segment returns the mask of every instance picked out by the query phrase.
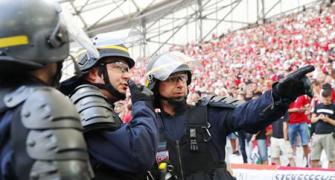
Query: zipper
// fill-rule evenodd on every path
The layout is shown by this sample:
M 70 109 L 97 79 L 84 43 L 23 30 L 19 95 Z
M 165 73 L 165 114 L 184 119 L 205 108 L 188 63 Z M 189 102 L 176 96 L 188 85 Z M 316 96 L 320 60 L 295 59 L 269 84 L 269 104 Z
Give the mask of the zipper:
M 180 148 L 179 140 L 176 140 L 177 151 L 178 155 L 178 161 L 180 166 L 181 176 L 181 180 L 184 180 L 183 167 L 181 159 L 181 155 Z

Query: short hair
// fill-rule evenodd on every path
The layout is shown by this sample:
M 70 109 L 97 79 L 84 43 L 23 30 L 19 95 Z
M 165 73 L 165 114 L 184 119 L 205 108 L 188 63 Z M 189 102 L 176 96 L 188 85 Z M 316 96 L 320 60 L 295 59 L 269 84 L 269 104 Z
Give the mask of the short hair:
M 323 89 L 321 93 L 321 96 L 324 97 L 330 97 L 332 93 L 331 89 Z
M 332 88 L 330 84 L 328 83 L 326 83 L 322 85 L 322 89 L 327 90 L 332 90 Z

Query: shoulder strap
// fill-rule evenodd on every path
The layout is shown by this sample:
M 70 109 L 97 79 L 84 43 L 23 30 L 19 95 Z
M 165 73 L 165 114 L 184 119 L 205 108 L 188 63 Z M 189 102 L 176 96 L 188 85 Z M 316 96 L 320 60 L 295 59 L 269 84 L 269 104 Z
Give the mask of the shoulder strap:
M 197 105 L 203 106 L 220 107 L 228 108 L 232 108 L 232 109 L 237 107 L 244 103 L 244 101 L 242 101 L 232 98 L 228 97 L 216 96 L 207 96 L 209 97 L 205 97 L 198 101 Z
M 166 151 L 167 149 L 167 139 L 166 135 L 164 131 L 164 128 L 161 116 L 161 113 L 159 112 L 157 113 L 156 114 L 157 124 L 159 131 L 159 141 L 158 152 L 162 151 Z M 159 162 L 158 160 L 157 162 Z

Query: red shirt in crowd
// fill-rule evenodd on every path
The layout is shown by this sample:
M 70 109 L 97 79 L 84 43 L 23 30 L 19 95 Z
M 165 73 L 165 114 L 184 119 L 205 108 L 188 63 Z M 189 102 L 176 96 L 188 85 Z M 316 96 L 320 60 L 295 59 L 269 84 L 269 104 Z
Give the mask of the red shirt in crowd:
M 332 102 L 335 103 L 335 92 L 333 88 L 331 92 Z
M 302 123 L 309 123 L 310 121 L 305 113 L 306 112 L 293 112 L 289 113 L 289 124 Z M 304 106 L 309 104 L 310 102 L 309 98 L 305 95 L 301 95 L 303 96 L 300 96 L 293 102 L 289 105 L 289 109 L 296 108 L 303 108 Z

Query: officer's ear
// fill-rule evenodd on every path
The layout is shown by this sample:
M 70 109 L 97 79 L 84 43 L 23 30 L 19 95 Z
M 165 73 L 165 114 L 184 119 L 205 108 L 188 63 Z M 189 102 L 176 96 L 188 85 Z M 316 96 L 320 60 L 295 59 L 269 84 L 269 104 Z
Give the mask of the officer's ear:
M 103 80 L 103 76 L 100 72 L 99 74 L 99 69 L 98 67 L 94 67 L 91 69 L 90 70 L 86 76 L 86 78 L 85 78 L 88 82 L 95 83 L 101 83 L 105 82 Z

